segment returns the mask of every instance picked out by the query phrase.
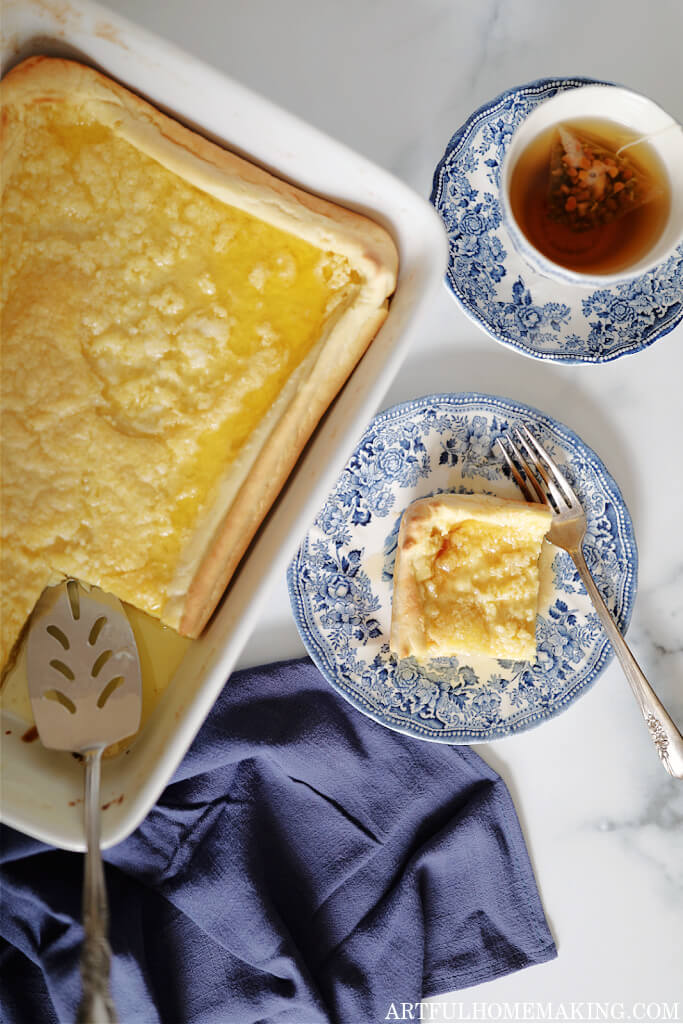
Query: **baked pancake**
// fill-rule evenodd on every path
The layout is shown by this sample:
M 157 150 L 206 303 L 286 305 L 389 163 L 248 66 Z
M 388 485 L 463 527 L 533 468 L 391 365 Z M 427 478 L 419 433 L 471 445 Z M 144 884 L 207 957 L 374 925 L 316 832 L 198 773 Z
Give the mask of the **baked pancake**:
M 110 592 L 190 637 L 200 634 L 246 548 L 320 418 L 384 320 L 396 278 L 396 250 L 388 234 L 374 222 L 297 189 L 198 136 L 98 72 L 70 61 L 34 57 L 15 68 L 2 83 L 2 636 L 1 661 L 4 665 L 44 585 L 69 575 Z
M 536 650 L 535 627 L 539 588 L 538 563 L 543 539 L 550 525 L 551 513 L 547 506 L 481 495 L 444 494 L 415 501 L 404 513 L 400 529 L 395 567 L 390 647 L 400 658 L 414 656 L 419 659 L 463 655 L 518 660 L 533 658 Z

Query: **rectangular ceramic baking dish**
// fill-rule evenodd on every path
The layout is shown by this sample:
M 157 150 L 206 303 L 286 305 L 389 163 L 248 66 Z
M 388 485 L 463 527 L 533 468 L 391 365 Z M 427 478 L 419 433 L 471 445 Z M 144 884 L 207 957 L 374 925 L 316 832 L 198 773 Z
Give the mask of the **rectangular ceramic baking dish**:
M 398 245 L 400 262 L 398 283 L 387 320 L 314 435 L 283 492 L 244 559 L 207 631 L 189 649 L 157 708 L 128 753 L 104 764 L 102 783 L 103 847 L 121 841 L 140 823 L 170 779 L 229 676 L 251 631 L 258 626 L 259 611 L 273 581 L 281 576 L 359 435 L 377 408 L 405 354 L 421 310 L 444 276 L 447 243 L 440 221 L 430 205 L 386 172 L 218 72 L 106 10 L 88 2 L 45 3 L 41 0 L 5 0 L 2 30 L 2 74 L 26 57 L 40 53 L 74 58 L 94 65 L 194 129 L 298 185 L 371 216 L 388 229 Z M 39 742 L 24 743 L 15 720 L 3 713 L 2 729 L 0 814 L 4 823 L 65 849 L 83 850 L 81 806 L 83 778 L 81 768 L 71 756 L 45 750 Z

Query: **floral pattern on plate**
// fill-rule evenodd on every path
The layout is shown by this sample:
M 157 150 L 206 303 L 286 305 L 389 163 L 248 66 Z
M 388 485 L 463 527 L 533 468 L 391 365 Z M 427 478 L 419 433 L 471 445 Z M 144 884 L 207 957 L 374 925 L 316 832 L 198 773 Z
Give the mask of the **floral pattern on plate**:
M 619 489 L 596 455 L 570 430 L 539 411 L 507 399 L 477 394 L 431 396 L 400 405 L 377 416 L 367 429 L 288 570 L 288 586 L 295 619 L 307 650 L 328 681 L 352 704 L 386 726 L 425 739 L 454 743 L 490 740 L 529 728 L 567 708 L 597 677 L 611 658 L 611 649 L 568 555 L 546 544 L 543 556 L 543 579 L 537 624 L 537 657 L 533 663 L 464 658 L 440 658 L 419 664 L 415 659 L 398 660 L 389 651 L 393 570 L 399 522 L 404 509 L 415 499 L 441 491 L 480 492 L 521 497 L 493 447 L 497 437 L 514 424 L 527 422 L 558 462 L 581 498 L 589 522 L 583 551 L 597 585 L 623 631 L 628 625 L 636 589 L 637 553 L 630 518 Z
M 441 216 L 449 238 L 449 263 L 446 278 L 448 288 L 467 314 L 495 339 L 536 358 L 574 363 L 602 363 L 641 350 L 672 330 L 683 317 L 683 245 L 664 263 L 635 280 L 598 290 L 550 280 L 533 270 L 516 251 L 501 218 L 498 190 L 502 160 L 515 128 L 541 102 L 564 90 L 598 83 L 595 79 L 543 79 L 508 91 L 475 112 L 452 137 L 434 175 L 431 200 Z

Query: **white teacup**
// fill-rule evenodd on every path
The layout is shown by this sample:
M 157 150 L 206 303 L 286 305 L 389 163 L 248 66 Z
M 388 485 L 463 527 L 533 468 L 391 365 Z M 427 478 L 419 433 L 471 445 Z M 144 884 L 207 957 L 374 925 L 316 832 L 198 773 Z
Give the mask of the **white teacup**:
M 540 104 L 515 130 L 505 155 L 501 170 L 500 192 L 503 221 L 518 252 L 535 271 L 553 279 L 584 286 L 605 287 L 637 277 L 666 260 L 683 241 L 683 130 L 672 117 L 646 97 L 621 87 L 606 85 L 589 85 L 566 90 Z M 520 156 L 540 133 L 556 124 L 583 118 L 599 118 L 618 123 L 637 135 L 648 136 L 648 142 L 658 155 L 669 178 L 671 202 L 668 218 L 661 233 L 648 251 L 632 264 L 614 273 L 583 272 L 562 266 L 541 253 L 524 234 L 513 213 L 510 202 L 510 188 L 512 173 Z

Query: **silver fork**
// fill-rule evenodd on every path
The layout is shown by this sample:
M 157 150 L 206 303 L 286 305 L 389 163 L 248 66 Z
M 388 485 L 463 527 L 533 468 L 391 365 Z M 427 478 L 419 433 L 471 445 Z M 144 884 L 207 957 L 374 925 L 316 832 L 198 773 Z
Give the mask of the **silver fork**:
M 555 511 L 547 537 L 552 543 L 568 552 L 573 561 L 633 691 L 664 767 L 674 777 L 683 779 L 683 737 L 654 692 L 622 636 L 595 584 L 584 559 L 582 545 L 586 530 L 586 517 L 580 502 L 566 478 L 544 447 L 533 435 L 525 425 L 503 435 L 515 461 L 500 439 L 496 441 L 515 480 L 527 501 L 547 503 Z

